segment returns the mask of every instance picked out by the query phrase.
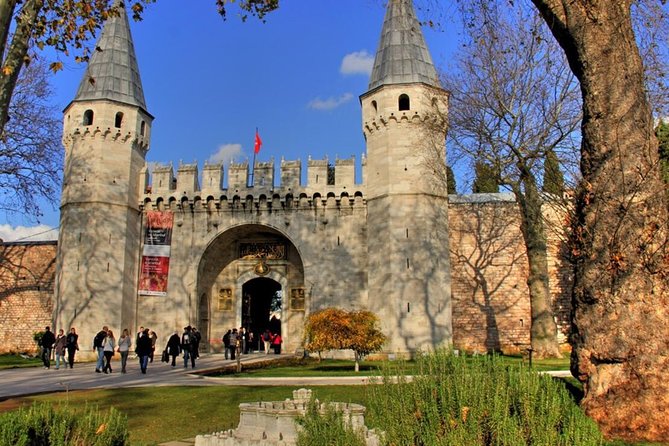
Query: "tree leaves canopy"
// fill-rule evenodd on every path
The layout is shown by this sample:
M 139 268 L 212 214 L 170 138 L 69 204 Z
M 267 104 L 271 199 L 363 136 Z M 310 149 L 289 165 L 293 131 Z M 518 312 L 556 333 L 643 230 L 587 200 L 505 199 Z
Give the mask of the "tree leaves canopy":
M 355 351 L 360 357 L 381 349 L 386 340 L 385 336 L 377 327 L 379 322 L 378 318 L 374 313 L 365 310 L 355 311 L 348 311 L 337 308 L 327 308 L 308 315 L 304 331 L 304 346 L 308 351 L 321 352 L 331 350 L 340 350 L 349 349 Z

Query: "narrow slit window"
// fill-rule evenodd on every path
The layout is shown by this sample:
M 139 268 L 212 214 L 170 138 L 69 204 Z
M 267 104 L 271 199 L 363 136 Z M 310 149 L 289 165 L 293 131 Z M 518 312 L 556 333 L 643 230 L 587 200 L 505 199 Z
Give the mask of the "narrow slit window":
M 121 128 L 123 121 L 123 116 L 124 116 L 122 112 L 117 112 L 115 116 L 115 127 L 117 128 Z

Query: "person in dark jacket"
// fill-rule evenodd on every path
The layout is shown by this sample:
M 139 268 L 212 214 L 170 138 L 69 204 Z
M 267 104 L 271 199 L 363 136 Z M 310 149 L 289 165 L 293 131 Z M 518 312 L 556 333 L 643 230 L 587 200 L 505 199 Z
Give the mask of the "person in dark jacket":
M 224 350 L 225 360 L 229 359 L 230 352 L 229 351 L 231 335 L 231 330 L 229 329 L 223 337 L 222 339 Z
M 168 355 L 172 357 L 171 367 L 176 367 L 176 357 L 180 355 L 181 350 L 180 345 L 180 338 L 176 330 L 169 338 L 167 343 L 166 348 Z
M 195 362 L 196 338 L 193 333 L 191 325 L 184 328 L 184 332 L 181 337 L 181 348 L 184 354 L 184 368 L 188 368 L 189 358 L 193 369 L 195 366 Z
M 74 327 L 72 327 L 66 338 L 67 340 L 66 344 L 66 348 L 68 353 L 68 360 L 69 366 L 72 370 L 73 366 L 75 357 L 75 352 L 79 350 L 78 341 L 78 336 Z
M 139 337 L 138 336 L 136 347 L 136 351 L 139 358 L 140 368 L 142 374 L 146 374 L 149 359 L 152 349 L 152 344 L 148 329 L 145 329 Z
M 45 326 L 45 332 L 40 340 L 41 352 L 41 358 L 43 362 L 45 370 L 50 368 L 50 358 L 52 349 L 56 339 L 54 335 L 50 330 L 50 326 Z

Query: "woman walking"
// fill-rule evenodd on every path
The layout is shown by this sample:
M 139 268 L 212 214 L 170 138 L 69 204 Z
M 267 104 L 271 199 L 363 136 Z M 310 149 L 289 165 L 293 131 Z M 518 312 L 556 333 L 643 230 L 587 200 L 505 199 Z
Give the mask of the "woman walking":
M 68 354 L 68 362 L 71 370 L 73 367 L 75 356 L 75 352 L 79 350 L 78 341 L 78 336 L 74 327 L 72 327 L 66 338 L 66 347 Z
M 67 339 L 64 333 L 63 329 L 60 329 L 55 341 L 54 348 L 56 364 L 55 368 L 57 371 L 60 367 L 61 360 L 66 368 L 65 358 L 65 354 Z
M 116 342 L 112 330 L 107 330 L 107 336 L 105 339 L 103 347 L 104 356 L 105 360 L 105 364 L 102 371 L 106 374 L 112 372 L 111 361 L 112 356 L 113 358 L 115 348 L 116 346 Z
M 118 342 L 118 350 L 120 354 L 121 358 L 121 373 L 125 374 L 126 372 L 127 359 L 129 354 L 130 348 L 132 344 L 128 329 L 124 329 L 120 338 Z

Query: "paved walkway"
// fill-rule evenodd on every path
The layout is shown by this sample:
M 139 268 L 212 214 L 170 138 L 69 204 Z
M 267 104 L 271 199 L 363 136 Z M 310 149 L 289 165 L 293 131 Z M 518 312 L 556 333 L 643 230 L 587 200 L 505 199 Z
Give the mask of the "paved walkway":
M 13 397 L 62 391 L 92 389 L 130 387 L 161 386 L 293 386 L 300 387 L 322 385 L 360 385 L 367 384 L 371 378 L 362 376 L 328 377 L 303 377 L 209 378 L 202 375 L 203 371 L 219 368 L 225 365 L 234 365 L 236 361 L 225 360 L 223 354 L 203 354 L 196 363 L 196 368 L 184 368 L 182 358 L 177 359 L 177 368 L 173 368 L 167 363 L 155 362 L 150 364 L 146 375 L 140 374 L 138 360 L 129 360 L 127 374 L 120 374 L 120 361 L 113 361 L 114 372 L 110 374 L 94 373 L 95 363 L 75 363 L 75 368 L 56 370 L 53 366 L 48 371 L 40 367 L 0 370 L 0 401 Z M 279 356 L 256 353 L 242 356 L 241 365 L 281 358 Z M 569 371 L 546 372 L 559 377 L 571 376 Z

